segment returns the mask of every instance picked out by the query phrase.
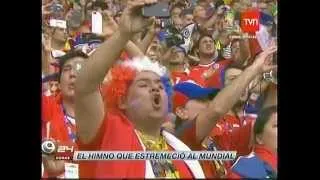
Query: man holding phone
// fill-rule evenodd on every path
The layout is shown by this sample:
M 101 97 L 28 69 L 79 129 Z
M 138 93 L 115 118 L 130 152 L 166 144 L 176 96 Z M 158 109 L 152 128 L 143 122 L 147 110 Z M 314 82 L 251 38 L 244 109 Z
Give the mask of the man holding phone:
M 111 68 L 117 60 L 123 48 L 134 35 L 152 24 L 155 19 L 141 16 L 141 8 L 145 5 L 158 2 L 155 0 L 129 0 L 127 8 L 125 9 L 121 18 L 118 30 L 105 42 L 96 51 L 81 71 L 76 82 L 76 116 L 79 133 L 79 147 L 83 150 L 87 149 L 98 150 L 125 150 L 129 151 L 138 150 L 144 150 L 155 151 L 157 147 L 160 147 L 161 151 L 167 151 L 176 150 L 177 146 L 168 143 L 166 132 L 161 130 L 161 126 L 166 118 L 168 103 L 168 95 L 164 88 L 164 84 L 161 79 L 163 77 L 162 71 L 157 74 L 154 70 L 164 70 L 164 68 L 157 63 L 153 64 L 148 58 L 141 58 L 127 62 L 129 66 L 119 64 L 112 69 Z M 153 161 L 112 161 L 108 162 L 96 161 L 98 162 L 80 163 L 80 171 L 89 171 L 87 175 L 91 178 L 201 178 L 205 178 L 201 167 L 198 161 L 192 161 L 193 167 L 189 162 L 179 161 L 167 161 L 163 162 Z M 112 78 L 110 84 L 115 85 L 108 88 L 104 103 L 98 88 L 103 79 L 110 68 L 112 71 Z M 117 94 L 118 88 L 115 87 L 123 83 L 127 84 L 129 90 L 119 89 L 125 92 L 123 95 Z M 144 62 L 156 68 L 141 71 L 136 68 L 135 63 L 144 68 Z M 123 106 L 113 100 L 128 97 L 128 106 Z M 182 143 L 172 135 L 171 138 L 174 144 Z M 154 146 L 145 142 L 159 143 L 163 144 L 159 146 Z M 135 106 L 129 105 L 134 102 L 140 104 Z M 137 74 L 130 74 L 134 71 Z M 183 149 L 188 150 L 184 145 Z M 137 106 L 139 109 L 134 110 Z M 126 136 L 122 135 L 126 132 Z M 94 173 L 90 175 L 90 171 Z

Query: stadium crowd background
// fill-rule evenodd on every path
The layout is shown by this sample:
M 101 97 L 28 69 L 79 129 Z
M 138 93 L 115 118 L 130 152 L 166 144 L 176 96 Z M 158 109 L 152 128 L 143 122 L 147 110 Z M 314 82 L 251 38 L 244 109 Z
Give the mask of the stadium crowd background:
M 207 177 L 260 177 L 273 176 L 277 173 L 276 142 L 277 122 L 276 118 L 277 74 L 277 69 L 259 74 L 255 77 L 241 94 L 240 99 L 220 118 L 215 122 L 215 126 L 201 138 L 201 142 L 197 144 L 192 135 L 193 130 L 190 126 L 201 110 L 208 108 L 211 101 L 238 77 L 242 74 L 260 57 L 268 58 L 272 65 L 277 65 L 277 58 L 276 53 L 262 53 L 270 50 L 270 46 L 275 46 L 277 42 L 277 0 L 161 0 L 169 3 L 170 16 L 166 18 L 156 18 L 152 24 L 139 33 L 135 33 L 123 49 L 118 61 L 131 61 L 132 58 L 145 55 L 153 62 L 157 62 L 167 68 L 169 83 L 164 85 L 169 97 L 169 114 L 167 120 L 162 124 L 162 128 L 174 134 L 193 150 L 236 150 L 239 156 L 252 160 L 248 163 L 238 160 L 236 165 L 232 162 L 213 161 L 208 164 L 201 164 Z M 64 75 L 66 71 L 77 69 L 81 64 L 67 62 L 77 56 L 88 60 L 102 43 L 106 42 L 118 31 L 120 19 L 127 5 L 127 0 L 42 0 L 42 98 L 42 109 L 43 139 L 51 138 L 57 141 L 69 141 L 74 144 L 77 140 L 76 123 L 74 106 L 67 103 L 66 97 L 75 95 L 69 90 L 75 88 L 75 84 L 76 72 Z M 258 32 L 251 33 L 243 32 L 240 27 L 242 13 L 249 12 L 259 12 L 260 28 Z M 54 176 L 61 176 L 65 170 L 64 162 L 57 162 L 44 155 L 43 165 L 44 171 L 43 177 Z M 92 33 L 92 15 L 96 11 L 102 15 L 102 33 Z M 110 69 L 100 86 L 101 92 L 110 92 L 108 85 L 113 77 Z M 261 160 L 267 162 L 270 173 L 261 172 L 258 165 L 254 164 Z M 82 173 L 82 168 L 93 168 L 86 164 L 80 167 L 80 177 L 98 177 L 88 172 Z M 263 154 L 257 158 L 251 158 L 252 152 Z M 180 171 L 180 176 L 170 176 L 166 174 L 158 177 L 184 177 Z M 142 139 L 147 139 L 147 135 L 139 134 Z M 268 144 L 268 151 L 260 145 Z M 64 20 L 53 22 L 53 20 Z M 118 71 L 119 76 L 123 75 Z

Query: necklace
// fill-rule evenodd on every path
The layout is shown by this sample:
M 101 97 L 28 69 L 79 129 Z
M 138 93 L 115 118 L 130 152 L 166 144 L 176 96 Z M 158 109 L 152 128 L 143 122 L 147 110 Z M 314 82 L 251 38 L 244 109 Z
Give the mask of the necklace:
M 180 178 L 179 172 L 176 169 L 173 164 L 171 160 L 150 160 L 151 164 L 154 174 L 157 178 L 172 178 L 176 179 Z M 145 146 L 147 151 L 168 151 L 168 147 L 164 137 L 162 135 L 158 138 L 155 138 L 151 136 L 145 134 L 139 131 L 137 131 L 138 136 L 142 139 L 141 140 Z

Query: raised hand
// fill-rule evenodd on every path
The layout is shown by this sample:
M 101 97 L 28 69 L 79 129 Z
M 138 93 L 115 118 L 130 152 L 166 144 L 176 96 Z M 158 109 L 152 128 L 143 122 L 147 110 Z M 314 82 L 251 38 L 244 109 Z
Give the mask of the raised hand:
M 147 27 L 149 28 L 147 28 L 149 32 L 154 33 L 155 33 L 155 34 L 160 32 L 161 30 L 161 20 L 159 19 L 155 19 L 155 21 L 149 26 Z
M 256 67 L 259 73 L 269 72 L 277 67 L 277 65 L 273 65 L 272 61 L 273 53 L 275 53 L 277 50 L 277 46 L 273 45 L 271 45 L 264 51 L 257 56 L 253 64 L 252 65 L 255 69 Z
M 120 32 L 132 34 L 143 31 L 146 28 L 152 24 L 154 20 L 154 18 L 146 18 L 142 16 L 141 9 L 144 5 L 152 4 L 157 2 L 157 0 L 128 0 L 127 3 L 127 7 L 124 11 L 120 19 L 119 28 Z
M 109 11 L 104 11 L 102 12 L 101 12 L 104 21 L 103 22 L 103 36 L 107 37 L 107 38 L 113 35 L 116 30 L 118 29 L 118 25 L 111 16 Z
M 47 27 L 45 31 L 44 38 L 44 42 L 42 42 L 44 49 L 46 52 L 51 52 L 52 48 L 52 33 L 53 33 L 51 28 L 49 27 Z

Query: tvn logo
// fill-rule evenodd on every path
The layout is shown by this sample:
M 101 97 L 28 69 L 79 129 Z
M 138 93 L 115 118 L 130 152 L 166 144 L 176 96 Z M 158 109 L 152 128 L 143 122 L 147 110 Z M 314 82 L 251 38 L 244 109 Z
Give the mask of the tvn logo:
M 247 11 L 242 13 L 241 16 L 241 28 L 243 32 L 251 33 L 255 33 L 255 32 L 259 31 L 259 26 L 260 12 L 256 10 L 250 10 L 252 11 Z

